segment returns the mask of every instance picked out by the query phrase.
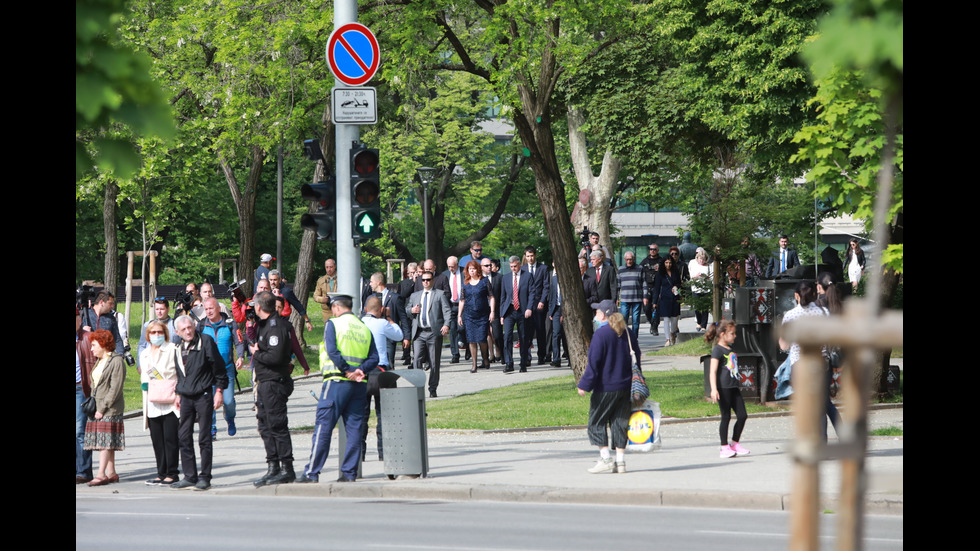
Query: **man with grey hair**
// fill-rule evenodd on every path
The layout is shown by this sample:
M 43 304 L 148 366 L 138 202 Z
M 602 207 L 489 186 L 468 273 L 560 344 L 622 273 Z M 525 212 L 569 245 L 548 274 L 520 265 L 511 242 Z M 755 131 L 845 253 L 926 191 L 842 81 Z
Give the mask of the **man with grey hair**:
M 195 320 L 186 314 L 176 318 L 175 327 L 182 340 L 176 354 L 177 372 L 176 397 L 175 406 L 179 412 L 178 441 L 184 478 L 173 485 L 173 489 L 187 489 L 206 490 L 210 488 L 212 465 L 212 440 L 209 428 L 214 411 L 222 406 L 223 394 L 229 383 L 224 361 L 213 339 L 197 332 Z M 201 457 L 201 471 L 198 473 L 193 442 L 194 421 L 197 421 L 199 434 L 198 440 Z
M 616 293 L 617 289 L 616 275 L 614 270 L 609 266 L 605 264 L 605 254 L 600 250 L 593 250 L 589 255 L 592 266 L 587 272 L 587 276 L 592 278 L 596 283 L 596 290 L 599 301 L 606 300 L 611 300 L 616 301 L 617 297 Z
M 620 311 L 626 320 L 627 326 L 631 325 L 635 334 L 639 332 L 640 314 L 647 289 L 641 269 L 635 262 L 635 253 L 627 250 L 624 254 L 624 265 L 620 267 L 617 276 L 617 292 L 620 303 Z
M 459 302 L 463 297 L 463 287 L 464 281 L 463 272 L 460 268 L 457 257 L 453 256 L 449 256 L 446 261 L 448 269 L 443 274 L 449 285 L 449 291 L 446 295 L 450 302 L 451 314 L 449 322 L 450 329 L 449 334 L 450 340 L 451 364 L 459 363 L 460 359 L 459 341 L 463 340 L 457 319 L 459 314 Z
M 503 353 L 505 366 L 504 373 L 510 373 L 514 371 L 512 354 L 513 348 L 513 330 L 516 324 L 520 346 L 520 372 L 526 372 L 531 362 L 530 351 L 530 341 L 525 329 L 527 323 L 534 323 L 530 319 L 534 308 L 538 301 L 531 275 L 521 269 L 521 259 L 516 256 L 511 256 L 509 262 L 511 273 L 502 275 L 502 284 L 498 299 L 500 320 L 503 326 Z

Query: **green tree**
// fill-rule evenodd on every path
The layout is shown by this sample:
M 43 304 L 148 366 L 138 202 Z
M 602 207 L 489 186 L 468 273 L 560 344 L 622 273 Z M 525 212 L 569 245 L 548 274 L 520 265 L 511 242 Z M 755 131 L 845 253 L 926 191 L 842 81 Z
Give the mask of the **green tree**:
M 605 29 L 618 29 L 623 21 L 628 21 L 627 3 L 617 1 L 590 5 L 560 0 L 532 1 L 520 0 L 462 3 L 439 0 L 426 0 L 402 4 L 372 4 L 369 26 L 377 30 L 393 53 L 391 61 L 384 66 L 385 78 L 420 79 L 419 71 L 449 70 L 469 73 L 486 81 L 507 107 L 535 178 L 535 185 L 561 284 L 569 292 L 565 322 L 567 334 L 584 336 L 569 339 L 573 370 L 581 375 L 589 335 L 588 314 L 575 263 L 576 245 L 566 201 L 564 183 L 556 154 L 556 140 L 553 123 L 564 116 L 564 109 L 556 110 L 553 102 L 557 85 L 564 72 L 608 45 L 614 38 L 595 39 Z
M 76 180 L 89 173 L 97 166 L 104 171 L 112 171 L 125 179 L 139 168 L 139 155 L 131 140 L 117 133 L 107 132 L 113 125 L 120 124 L 139 135 L 169 138 L 175 131 L 167 99 L 150 75 L 150 64 L 147 58 L 119 40 L 116 27 L 124 10 L 124 0 L 76 0 Z

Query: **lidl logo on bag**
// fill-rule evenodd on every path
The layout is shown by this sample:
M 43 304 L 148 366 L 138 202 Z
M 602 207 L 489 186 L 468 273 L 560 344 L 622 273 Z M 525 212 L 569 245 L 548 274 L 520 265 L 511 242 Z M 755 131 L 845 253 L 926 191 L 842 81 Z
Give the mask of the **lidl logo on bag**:
M 654 423 L 651 415 L 648 411 L 640 410 L 632 413 L 629 424 L 628 438 L 631 443 L 638 444 L 649 443 L 654 431 Z

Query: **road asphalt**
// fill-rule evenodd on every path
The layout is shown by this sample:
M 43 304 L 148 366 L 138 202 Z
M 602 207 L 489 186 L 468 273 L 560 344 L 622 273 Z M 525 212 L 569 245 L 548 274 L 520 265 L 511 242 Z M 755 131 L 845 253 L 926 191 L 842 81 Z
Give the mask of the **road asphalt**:
M 330 454 L 319 484 L 290 484 L 253 488 L 252 481 L 265 474 L 264 449 L 256 428 L 251 392 L 238 394 L 237 436 L 229 437 L 219 412 L 218 438 L 214 445 L 214 470 L 210 493 L 427 500 L 477 500 L 659 505 L 774 510 L 787 510 L 792 490 L 793 456 L 793 417 L 786 413 L 749 415 L 741 442 L 752 454 L 728 459 L 719 459 L 718 418 L 662 420 L 662 448 L 648 453 L 627 453 L 625 474 L 591 474 L 586 471 L 598 460 L 597 449 L 589 444 L 584 426 L 502 431 L 428 430 L 429 470 L 428 477 L 390 480 L 377 456 L 375 434 L 371 431 L 361 477 L 355 484 L 331 482 L 338 477 L 337 432 L 332 440 Z M 878 437 L 868 439 L 866 459 L 867 484 L 866 510 L 872 513 L 903 514 L 904 437 Z M 174 491 L 166 487 L 145 485 L 145 481 L 155 477 L 155 461 L 149 435 L 136 412 L 125 420 L 126 449 L 116 453 L 116 466 L 121 482 L 101 487 L 76 486 L 76 492 L 139 494 Z M 470 375 L 468 363 L 449 364 L 449 350 L 444 348 L 438 401 L 487 389 L 567 374 L 568 367 L 532 366 L 527 374 L 503 374 L 499 363 L 490 370 Z M 312 427 L 315 423 L 316 402 L 311 393 L 319 393 L 322 382 L 318 375 L 298 379 L 288 405 L 290 427 Z M 835 511 L 841 490 L 841 463 L 827 460 L 820 467 L 821 508 Z M 869 429 L 905 426 L 903 405 L 876 406 L 868 416 Z M 698 358 L 676 356 L 644 357 L 644 370 L 701 370 Z M 296 471 L 302 471 L 311 448 L 311 431 L 292 432 Z M 663 347 L 664 337 L 650 335 L 646 324 L 641 324 L 640 346 L 645 352 Z M 694 333 L 694 318 L 681 319 L 680 330 Z M 839 443 L 831 428 L 830 445 Z M 583 398 L 582 409 L 587 412 L 588 402 Z

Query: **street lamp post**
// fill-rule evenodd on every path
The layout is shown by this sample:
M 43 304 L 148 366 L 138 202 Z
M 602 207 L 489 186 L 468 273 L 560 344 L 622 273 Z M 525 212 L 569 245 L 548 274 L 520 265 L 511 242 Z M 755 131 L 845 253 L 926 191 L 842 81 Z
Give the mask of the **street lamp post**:
M 428 190 L 428 185 L 433 181 L 435 173 L 437 169 L 432 167 L 420 167 L 416 169 L 422 185 L 423 193 L 423 215 L 425 238 L 425 259 L 430 258 L 429 237 L 429 221 Z

